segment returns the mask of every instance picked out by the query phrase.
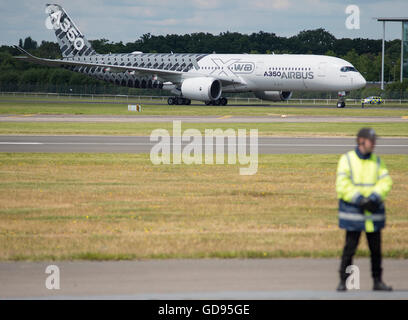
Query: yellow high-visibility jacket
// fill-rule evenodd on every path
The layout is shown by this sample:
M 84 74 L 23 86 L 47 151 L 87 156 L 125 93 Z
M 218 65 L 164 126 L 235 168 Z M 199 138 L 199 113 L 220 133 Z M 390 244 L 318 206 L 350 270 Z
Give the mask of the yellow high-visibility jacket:
M 384 201 L 392 186 L 392 180 L 384 163 L 376 154 L 362 155 L 356 147 L 356 150 L 350 151 L 340 157 L 337 170 L 336 186 L 337 196 L 339 200 L 339 227 L 351 231 L 359 231 L 374 232 L 382 229 L 385 225 L 385 208 Z M 358 205 L 362 197 L 369 197 L 379 203 L 378 210 L 374 212 L 363 211 Z

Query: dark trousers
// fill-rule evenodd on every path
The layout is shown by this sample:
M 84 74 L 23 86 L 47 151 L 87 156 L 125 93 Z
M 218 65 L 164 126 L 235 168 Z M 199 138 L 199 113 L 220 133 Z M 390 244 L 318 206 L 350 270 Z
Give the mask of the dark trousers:
M 381 265 L 382 261 L 381 248 L 381 231 L 376 231 L 378 232 L 366 233 L 366 236 L 371 255 L 371 267 L 372 277 L 375 279 L 381 279 L 382 273 L 382 269 Z M 352 260 L 357 248 L 359 241 L 361 233 L 360 231 L 346 231 L 346 235 L 345 244 L 341 261 L 340 270 L 340 278 L 345 281 L 349 275 L 346 272 L 346 268 L 350 265 L 352 265 Z

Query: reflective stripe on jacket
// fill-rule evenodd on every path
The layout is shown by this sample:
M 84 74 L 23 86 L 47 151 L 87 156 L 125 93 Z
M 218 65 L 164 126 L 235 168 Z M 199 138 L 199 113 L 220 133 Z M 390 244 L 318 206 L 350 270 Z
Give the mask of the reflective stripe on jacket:
M 337 170 L 336 189 L 339 202 L 339 227 L 351 231 L 361 231 L 372 232 L 377 231 L 385 226 L 385 210 L 384 201 L 392 186 L 392 180 L 384 163 L 377 155 L 371 154 L 366 160 L 356 149 L 341 156 L 339 161 Z M 357 204 L 358 200 L 362 197 L 368 197 L 374 193 L 381 201 L 379 208 L 374 212 L 363 211 Z

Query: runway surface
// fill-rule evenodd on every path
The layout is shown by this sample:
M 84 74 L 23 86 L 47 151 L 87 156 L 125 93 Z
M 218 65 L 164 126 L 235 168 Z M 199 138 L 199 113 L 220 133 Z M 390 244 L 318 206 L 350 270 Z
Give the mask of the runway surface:
M 198 299 L 408 299 L 408 260 L 384 259 L 384 280 L 394 288 L 394 292 L 373 292 L 370 271 L 369 259 L 358 259 L 353 262 L 360 268 L 360 289 L 342 293 L 335 292 L 338 279 L 338 259 L 316 259 L 294 258 L 292 259 L 238 259 L 168 260 L 104 262 L 4 262 L 0 263 L 0 299 L 13 299 L 17 298 L 32 299 Z M 60 290 L 49 290 L 44 286 L 48 275 L 44 271 L 48 265 L 58 265 L 60 272 Z
M 310 116 L 280 115 L 273 114 L 266 116 L 232 116 L 228 115 L 222 116 L 178 116 L 156 115 L 116 115 L 118 116 L 110 115 L 0 115 L 0 122 L 121 122 L 137 122 L 169 122 L 177 120 L 187 123 L 292 123 L 337 122 L 353 122 L 376 123 L 383 122 L 408 123 L 408 115 L 403 117 L 395 117 L 377 116 L 373 117 L 357 116 Z
M 151 148 L 158 142 L 150 141 L 150 136 L 30 136 L 18 135 L 16 136 L 0 135 L 0 152 L 46 152 L 51 153 L 74 152 L 137 153 L 150 153 Z M 318 137 L 314 138 L 266 137 L 260 137 L 258 141 L 259 154 L 338 154 L 343 153 L 355 147 L 355 138 L 326 138 Z M 376 153 L 381 154 L 408 154 L 408 138 L 382 138 L 377 141 Z M 224 139 L 225 152 L 227 152 L 227 139 Z M 222 145 L 214 140 L 214 151 L 217 145 Z M 182 148 L 189 143 L 190 142 L 182 142 Z M 246 145 L 248 152 L 249 144 L 248 139 Z

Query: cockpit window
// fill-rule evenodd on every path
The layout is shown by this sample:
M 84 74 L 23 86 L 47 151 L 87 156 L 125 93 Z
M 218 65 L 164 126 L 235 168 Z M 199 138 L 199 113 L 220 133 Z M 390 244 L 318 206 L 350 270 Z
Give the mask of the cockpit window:
M 343 72 L 350 72 L 350 71 L 354 72 L 358 72 L 357 69 L 351 66 L 345 66 L 340 69 L 342 73 Z

